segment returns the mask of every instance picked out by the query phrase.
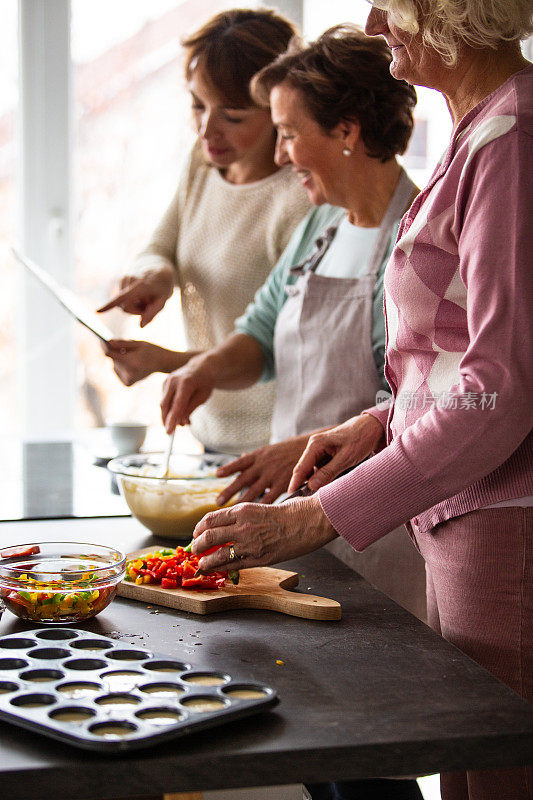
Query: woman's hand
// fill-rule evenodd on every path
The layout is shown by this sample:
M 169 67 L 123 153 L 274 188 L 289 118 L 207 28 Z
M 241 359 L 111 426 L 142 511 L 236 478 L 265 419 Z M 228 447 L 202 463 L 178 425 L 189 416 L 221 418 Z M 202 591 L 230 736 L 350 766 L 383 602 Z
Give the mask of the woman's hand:
M 309 437 L 305 435 L 291 438 L 275 444 L 264 446 L 250 453 L 246 453 L 233 461 L 217 469 L 217 476 L 226 477 L 239 471 L 239 476 L 221 492 L 217 499 L 218 505 L 223 505 L 238 492 L 245 489 L 239 501 L 244 502 L 260 499 L 262 503 L 271 504 L 287 489 L 293 469 L 304 450 Z
M 167 433 L 171 434 L 177 426 L 190 424 L 190 414 L 208 399 L 216 385 L 217 373 L 209 368 L 208 360 L 202 354 L 194 357 L 183 367 L 171 373 L 163 385 L 163 393 L 160 405 L 163 423 Z
M 230 546 L 222 546 L 215 552 L 200 559 L 199 565 L 203 573 L 207 573 L 216 570 L 224 571 L 269 565 L 297 557 L 315 550 L 334 539 L 337 535 L 323 511 L 317 496 L 294 499 L 275 506 L 253 503 L 245 503 L 207 514 L 197 525 L 193 533 L 192 553 L 200 554 L 214 545 L 224 545 L 231 541 L 237 559 L 230 560 Z
M 128 275 L 123 277 L 120 282 L 120 291 L 106 304 L 98 309 L 98 314 L 119 306 L 126 313 L 140 315 L 140 328 L 144 327 L 159 313 L 173 293 L 174 285 L 174 273 L 170 267 L 163 267 L 159 269 L 148 270 L 140 276 L 134 276 Z
M 361 414 L 330 430 L 312 435 L 306 449 L 295 468 L 288 488 L 289 492 L 294 491 L 308 479 L 308 489 L 315 491 L 330 482 L 345 470 L 357 464 L 377 449 L 384 439 L 384 430 L 380 422 L 370 414 Z M 317 466 L 326 461 L 325 466 Z
M 169 372 L 178 367 L 188 358 L 188 354 L 168 350 L 150 342 L 130 340 L 118 340 L 114 339 L 103 345 L 104 353 L 113 360 L 114 370 L 120 379 L 127 387 L 155 372 Z
M 171 434 L 177 425 L 185 425 L 190 423 L 190 415 L 196 408 L 207 400 L 215 388 L 227 390 L 243 389 L 254 384 L 259 378 L 263 369 L 263 354 L 260 344 L 250 335 L 234 332 L 220 345 L 202 353 L 190 354 L 190 359 L 186 365 L 171 374 L 164 383 L 161 404 L 162 417 L 167 433 Z

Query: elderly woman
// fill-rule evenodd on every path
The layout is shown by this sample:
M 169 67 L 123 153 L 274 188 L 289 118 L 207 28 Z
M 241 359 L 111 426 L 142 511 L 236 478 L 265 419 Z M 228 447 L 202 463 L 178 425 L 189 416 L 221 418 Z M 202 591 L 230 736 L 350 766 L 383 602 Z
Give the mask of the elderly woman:
M 292 489 L 309 476 L 315 495 L 276 506 L 245 504 L 208 515 L 196 528 L 194 550 L 199 554 L 213 544 L 234 543 L 201 560 L 203 569 L 235 567 L 234 555 L 241 568 L 277 562 L 309 552 L 339 535 L 360 551 L 401 522 L 410 521 L 411 533 L 426 562 L 430 623 L 439 632 L 523 696 L 533 701 L 533 370 L 533 275 L 531 270 L 533 198 L 533 67 L 521 54 L 520 39 L 533 31 L 531 0 L 457 0 L 446 4 L 436 0 L 379 0 L 370 11 L 366 32 L 384 37 L 392 50 L 391 72 L 396 78 L 438 89 L 444 94 L 454 122 L 452 141 L 429 182 L 405 216 L 384 278 L 387 327 L 386 374 L 394 398 L 388 409 L 377 407 L 330 431 L 313 437 L 293 476 Z M 533 798 L 533 770 L 529 768 L 448 774 L 442 777 L 443 800 Z M 368 455 L 375 454 L 346 476 L 327 482 Z M 325 467 L 317 467 L 325 455 L 331 459 Z
M 240 471 L 240 475 L 218 498 L 221 505 L 243 488 L 243 500 L 259 498 L 269 503 L 287 489 L 292 471 L 307 444 L 310 431 L 340 423 L 372 404 L 384 384 L 383 270 L 393 247 L 401 217 L 418 191 L 396 159 L 405 150 L 412 130 L 412 112 L 416 99 L 413 87 L 390 76 L 391 52 L 383 40 L 368 37 L 353 25 L 334 26 L 306 48 L 294 43 L 289 52 L 261 71 L 254 81 L 253 94 L 259 104 L 269 106 L 278 132 L 277 163 L 293 166 L 316 209 L 300 224 L 278 264 L 242 317 L 236 321 L 236 332 L 221 345 L 198 356 L 167 379 L 162 406 L 167 431 L 188 420 L 190 414 L 215 389 L 237 389 L 276 377 L 276 394 L 272 426 L 272 444 L 246 454 L 218 472 L 224 476 Z M 337 554 L 392 597 L 422 617 L 425 613 L 425 579 L 422 560 L 402 529 L 359 556 L 341 539 L 332 544 Z

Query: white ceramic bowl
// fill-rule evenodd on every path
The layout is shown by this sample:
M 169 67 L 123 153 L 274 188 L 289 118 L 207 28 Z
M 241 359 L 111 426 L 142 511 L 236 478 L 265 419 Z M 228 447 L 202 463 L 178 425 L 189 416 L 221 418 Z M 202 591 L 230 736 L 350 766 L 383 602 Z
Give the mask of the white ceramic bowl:
M 118 421 L 108 423 L 106 427 L 109 431 L 111 440 L 117 455 L 120 456 L 138 452 L 142 446 L 145 440 L 147 432 L 147 425 L 142 423 L 134 422 L 122 422 Z

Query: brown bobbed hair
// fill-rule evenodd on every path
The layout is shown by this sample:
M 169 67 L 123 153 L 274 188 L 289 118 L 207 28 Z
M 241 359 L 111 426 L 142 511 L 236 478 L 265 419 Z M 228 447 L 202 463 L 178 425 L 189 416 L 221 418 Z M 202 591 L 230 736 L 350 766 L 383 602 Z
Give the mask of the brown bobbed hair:
M 416 104 L 416 92 L 407 82 L 394 79 L 388 70 L 392 57 L 388 45 L 381 37 L 368 37 L 357 26 L 347 23 L 329 28 L 315 41 L 306 46 L 296 39 L 292 40 L 287 52 L 265 67 L 253 78 L 251 92 L 257 105 L 268 106 L 271 91 L 276 86 L 285 82 L 300 91 L 308 113 L 328 133 L 343 120 L 355 120 L 360 124 L 362 138 L 367 154 L 384 162 L 405 151 L 413 129 L 413 109 Z
M 227 107 L 244 108 L 254 105 L 249 88 L 250 81 L 254 74 L 272 62 L 276 57 L 285 52 L 296 31 L 290 22 L 272 10 L 233 9 L 216 14 L 198 30 L 181 42 L 185 50 L 185 76 L 189 81 L 195 69 L 199 69 L 223 99 Z

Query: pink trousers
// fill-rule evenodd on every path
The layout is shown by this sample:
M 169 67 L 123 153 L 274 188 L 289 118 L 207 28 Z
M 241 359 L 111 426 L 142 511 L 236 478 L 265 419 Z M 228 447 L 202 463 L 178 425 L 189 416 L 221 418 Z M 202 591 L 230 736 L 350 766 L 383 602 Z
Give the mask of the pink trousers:
M 416 542 L 426 563 L 428 608 L 428 621 L 431 627 L 523 697 L 533 703 L 533 508 L 501 507 L 474 511 L 439 524 L 429 532 L 423 534 L 413 525 Z M 500 770 L 479 770 L 441 775 L 442 800 L 533 800 L 533 766 Z

